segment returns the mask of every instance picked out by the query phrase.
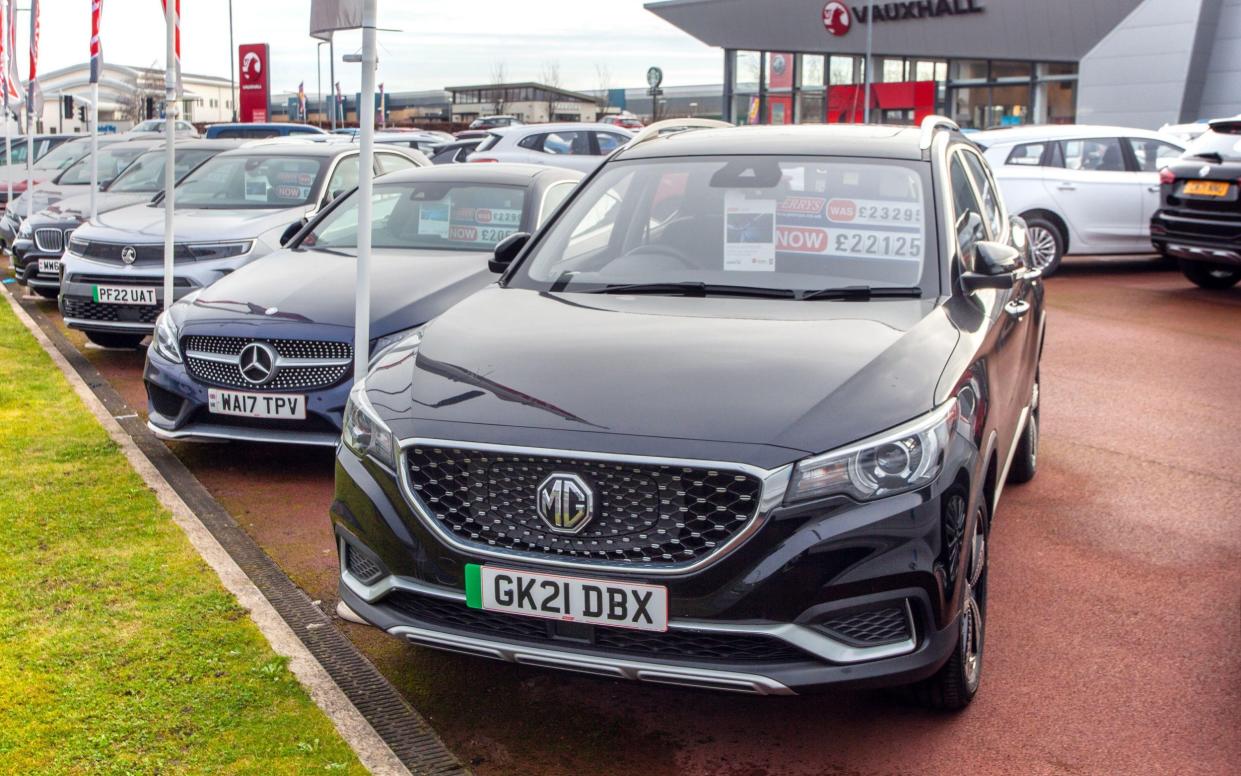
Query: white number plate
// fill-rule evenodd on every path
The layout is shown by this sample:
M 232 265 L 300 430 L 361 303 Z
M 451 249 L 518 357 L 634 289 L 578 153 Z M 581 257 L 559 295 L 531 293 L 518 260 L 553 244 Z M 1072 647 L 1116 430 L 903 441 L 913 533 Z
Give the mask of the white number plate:
M 50 274 L 55 275 L 59 273 L 60 263 L 60 259 L 50 258 L 40 258 L 38 261 L 38 271 L 42 274 Z
M 156 293 L 156 287 L 99 286 L 93 286 L 93 298 L 96 303 L 138 305 L 157 305 Z
M 667 631 L 667 590 L 662 586 L 626 583 L 504 569 L 486 565 L 466 564 L 467 605 L 473 608 L 556 620 L 644 630 Z
M 208 408 L 211 413 L 256 418 L 302 420 L 306 418 L 306 399 L 304 395 L 277 394 L 262 394 L 212 389 L 208 389 Z

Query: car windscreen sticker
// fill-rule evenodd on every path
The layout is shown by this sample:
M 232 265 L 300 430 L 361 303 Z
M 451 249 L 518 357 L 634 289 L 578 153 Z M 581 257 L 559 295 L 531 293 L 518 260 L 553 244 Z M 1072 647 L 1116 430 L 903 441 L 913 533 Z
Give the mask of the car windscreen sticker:
M 832 222 L 859 225 L 894 226 L 909 225 L 919 226 L 923 220 L 921 203 L 884 200 L 860 200 L 840 198 L 833 198 L 827 204 L 827 219 Z
M 775 271 L 775 255 L 776 245 L 775 224 L 777 200 L 773 199 L 750 199 L 744 191 L 730 190 L 725 195 L 724 234 L 724 269 L 738 271 Z
M 516 231 L 520 223 L 522 210 L 518 209 L 493 208 L 456 207 L 451 210 L 451 225 L 446 236 L 449 241 L 494 245 Z
M 418 234 L 448 239 L 449 235 L 451 207 L 451 202 L 445 201 L 440 203 L 424 202 L 419 207 Z
M 246 201 L 266 203 L 268 200 L 268 182 L 266 176 L 260 175 L 251 175 L 247 172 L 244 184 L 244 194 Z

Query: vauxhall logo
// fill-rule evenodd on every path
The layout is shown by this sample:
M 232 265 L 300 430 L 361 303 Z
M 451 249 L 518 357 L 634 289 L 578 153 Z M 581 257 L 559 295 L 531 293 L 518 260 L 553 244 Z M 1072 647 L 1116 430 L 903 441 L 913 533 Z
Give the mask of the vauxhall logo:
M 871 21 L 880 22 L 941 17 L 981 13 L 985 10 L 981 0 L 911 0 L 877 3 L 872 6 L 853 6 L 852 12 L 839 0 L 832 0 L 824 5 L 822 17 L 825 29 L 834 36 L 843 36 L 850 30 L 853 18 L 862 23 Z
M 582 530 L 593 519 L 594 505 L 594 494 L 592 488 L 577 474 L 557 472 L 548 476 L 538 487 L 536 493 L 536 510 L 541 519 L 555 532 L 573 534 Z

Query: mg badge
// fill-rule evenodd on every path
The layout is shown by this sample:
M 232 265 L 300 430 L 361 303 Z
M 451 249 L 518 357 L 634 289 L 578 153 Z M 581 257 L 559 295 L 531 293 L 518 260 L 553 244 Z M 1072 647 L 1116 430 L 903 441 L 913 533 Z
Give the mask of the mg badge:
M 550 475 L 538 486 L 536 493 L 536 510 L 541 519 L 556 533 L 575 534 L 581 531 L 594 517 L 594 494 L 592 489 L 582 478 L 575 474 L 558 472 Z
M 121 260 L 127 265 L 131 265 L 135 263 L 137 256 L 135 247 L 131 246 L 124 246 L 121 251 Z

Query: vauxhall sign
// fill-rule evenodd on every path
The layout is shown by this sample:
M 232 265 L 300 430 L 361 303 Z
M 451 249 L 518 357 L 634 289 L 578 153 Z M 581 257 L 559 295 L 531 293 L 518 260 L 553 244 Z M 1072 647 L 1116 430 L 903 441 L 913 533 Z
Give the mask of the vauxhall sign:
M 881 22 L 931 18 L 983 13 L 982 0 L 910 0 L 875 3 L 870 6 L 855 6 L 851 8 L 839 0 L 831 0 L 823 6 L 822 19 L 825 29 L 834 36 L 842 36 L 848 33 L 854 19 L 862 23 Z

